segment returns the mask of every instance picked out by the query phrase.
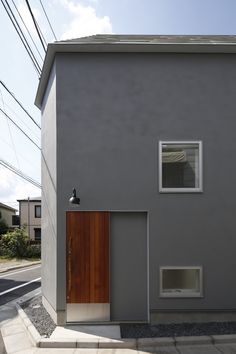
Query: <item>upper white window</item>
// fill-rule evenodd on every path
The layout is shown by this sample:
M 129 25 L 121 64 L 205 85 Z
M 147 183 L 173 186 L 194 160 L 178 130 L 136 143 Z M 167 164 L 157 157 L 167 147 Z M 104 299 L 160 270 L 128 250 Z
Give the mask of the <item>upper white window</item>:
M 202 141 L 159 141 L 159 192 L 202 192 Z

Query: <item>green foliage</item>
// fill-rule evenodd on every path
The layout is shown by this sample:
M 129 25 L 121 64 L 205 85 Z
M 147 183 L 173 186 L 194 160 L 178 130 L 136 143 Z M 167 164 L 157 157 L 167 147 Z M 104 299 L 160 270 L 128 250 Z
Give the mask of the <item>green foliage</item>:
M 41 256 L 41 245 L 39 244 L 33 244 L 35 245 L 31 245 L 27 246 L 27 248 L 25 253 L 25 257 L 30 258 L 40 258 Z
M 8 230 L 9 229 L 7 224 L 4 219 L 0 219 L 0 235 L 5 234 Z
M 19 229 L 19 227 L 12 232 L 9 232 L 3 235 L 2 236 L 0 240 L 0 255 L 2 256 L 15 257 L 20 257 L 18 258 L 24 257 L 27 249 L 28 243 L 28 238 L 27 236 L 24 228 Z
M 0 256 L 12 258 L 12 257 L 21 258 L 40 258 L 41 256 L 41 245 L 39 244 L 35 244 L 31 245 L 30 246 L 28 237 L 26 233 L 26 229 L 25 227 L 21 228 L 17 228 L 13 231 L 12 232 L 8 232 L 0 237 Z

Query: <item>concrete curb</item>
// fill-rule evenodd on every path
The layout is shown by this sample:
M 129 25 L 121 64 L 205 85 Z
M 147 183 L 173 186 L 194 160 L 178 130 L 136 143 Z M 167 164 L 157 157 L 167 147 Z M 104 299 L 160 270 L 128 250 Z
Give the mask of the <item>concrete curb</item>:
M 41 337 L 39 333 L 28 317 L 27 315 L 21 307 L 17 304 L 15 306 L 17 310 L 20 319 L 21 319 L 23 326 L 25 329 L 31 341 L 35 346 L 39 346 L 38 343 L 40 341 Z
M 36 347 L 45 348 L 85 348 L 89 349 L 93 348 L 108 349 L 132 349 L 141 350 L 164 347 L 176 347 L 198 345 L 230 344 L 236 343 L 236 334 L 224 335 L 200 336 L 169 337 L 142 338 L 134 339 L 128 339 L 92 338 L 87 339 L 62 338 L 58 339 L 48 338 L 41 336 L 24 311 L 17 303 L 16 305 L 17 311 L 25 329 L 32 342 Z
M 4 273 L 9 271 L 18 269 L 23 268 L 29 267 L 35 265 L 41 264 L 41 261 L 35 261 L 37 262 L 32 262 L 28 264 L 19 265 L 17 266 L 10 267 L 3 270 L 0 270 L 0 274 Z

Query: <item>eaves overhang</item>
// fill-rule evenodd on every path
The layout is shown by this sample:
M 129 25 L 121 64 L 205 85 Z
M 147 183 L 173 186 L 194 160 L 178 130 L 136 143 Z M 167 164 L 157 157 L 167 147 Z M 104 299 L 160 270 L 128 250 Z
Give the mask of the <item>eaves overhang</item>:
M 157 42 L 137 41 L 131 42 L 133 41 L 105 42 L 107 43 L 97 41 L 92 43 L 86 42 L 66 41 L 56 42 L 48 45 L 48 46 L 36 95 L 35 104 L 39 109 L 41 108 L 44 95 L 47 85 L 50 73 L 55 57 L 57 53 L 110 53 L 114 52 L 125 53 L 232 53 L 232 54 L 236 53 L 236 41 L 231 42 L 229 41 L 216 41 L 212 40 L 207 42 L 176 42 Z

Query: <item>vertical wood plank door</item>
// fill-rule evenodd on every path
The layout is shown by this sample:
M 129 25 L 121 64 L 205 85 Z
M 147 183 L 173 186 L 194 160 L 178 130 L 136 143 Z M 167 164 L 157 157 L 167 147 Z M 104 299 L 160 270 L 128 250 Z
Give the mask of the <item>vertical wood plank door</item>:
M 66 213 L 67 240 L 66 244 L 67 264 L 67 304 L 109 303 L 109 216 L 109 212 L 70 211 Z

